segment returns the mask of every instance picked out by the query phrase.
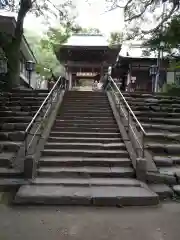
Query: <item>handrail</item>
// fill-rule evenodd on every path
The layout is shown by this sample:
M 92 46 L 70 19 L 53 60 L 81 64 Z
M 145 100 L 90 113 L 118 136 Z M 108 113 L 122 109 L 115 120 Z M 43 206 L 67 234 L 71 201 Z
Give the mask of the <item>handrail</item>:
M 47 96 L 44 100 L 40 107 L 36 113 L 27 127 L 25 131 L 25 133 L 29 133 L 28 132 L 36 120 L 36 119 L 40 113 L 42 109 L 45 105 L 52 95 L 54 91 L 54 90 L 58 84 L 59 84 L 61 80 L 61 75 L 58 79 L 58 81 L 56 82 L 51 90 Z
M 116 89 L 121 96 L 126 106 L 130 112 L 136 122 L 140 128 L 143 133 L 146 134 L 146 132 L 137 118 L 131 108 L 123 95 L 117 85 L 114 81 L 110 75 L 110 79 L 113 83 Z
M 43 123 L 44 123 L 45 118 L 47 117 L 49 113 L 52 108 L 53 103 L 54 99 L 58 100 L 58 94 L 62 87 L 61 78 L 60 76 L 57 81 L 43 102 L 34 116 L 31 121 L 28 125 L 25 131 L 25 139 L 24 144 L 25 152 L 25 156 L 27 156 L 28 151 L 31 146 L 33 142 L 35 137 L 36 137 L 38 132 L 41 128 Z M 30 133 L 33 126 L 35 126 L 35 124 L 41 112 L 44 111 L 45 108 L 45 113 L 43 113 L 43 115 L 38 125 L 33 133 Z M 29 140 L 30 135 L 32 135 L 32 138 Z M 54 93 L 56 93 L 55 95 L 54 97 Z
M 139 145 L 142 151 L 141 153 L 141 157 L 145 158 L 144 157 L 144 150 L 145 152 L 144 140 L 145 136 L 147 136 L 148 135 L 134 113 L 129 104 L 126 100 L 122 93 L 115 82 L 111 76 L 109 76 L 109 83 L 112 83 L 114 86 L 116 90 L 121 97 L 124 103 L 126 108 L 127 108 L 128 114 L 128 133 L 131 127 L 132 134 L 133 133 L 135 138 Z M 131 115 L 135 122 L 135 123 L 139 128 L 142 133 L 142 141 L 140 144 L 139 140 L 130 123 L 130 115 Z

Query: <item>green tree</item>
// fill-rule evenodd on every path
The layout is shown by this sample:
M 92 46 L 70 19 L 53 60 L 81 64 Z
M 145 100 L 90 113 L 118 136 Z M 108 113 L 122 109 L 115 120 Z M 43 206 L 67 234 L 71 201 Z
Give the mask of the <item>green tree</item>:
M 123 33 L 121 32 L 111 32 L 110 34 L 109 41 L 110 45 L 117 45 L 122 44 L 123 40 Z
M 48 69 L 51 69 L 55 75 L 59 76 L 62 73 L 63 69 L 56 57 L 54 52 L 53 49 L 48 46 L 48 44 L 44 45 L 43 38 L 43 37 L 33 32 L 27 31 L 26 29 L 25 34 L 25 35 L 29 44 L 35 55 L 38 62 L 37 67 L 36 65 L 36 70 L 39 74 L 43 76 L 50 77 L 51 73 Z
M 146 49 L 142 50 L 142 56 L 147 57 L 149 57 L 151 55 L 151 51 L 149 49 Z
M 144 45 L 146 45 L 150 47 L 148 48 L 152 51 L 156 50 L 160 45 L 160 42 L 164 41 L 163 42 L 165 43 L 165 47 L 164 50 L 170 57 L 174 57 L 180 55 L 180 50 L 179 46 L 180 42 L 180 16 L 174 16 L 171 20 L 171 21 L 167 23 L 164 27 L 163 31 L 158 31 L 154 32 L 148 40 L 144 41 Z
M 90 28 L 92 27 L 88 28 L 81 28 L 81 26 L 78 30 L 78 33 L 92 34 L 101 34 L 101 31 L 97 28 Z
M 74 7 L 71 0 L 63 1 L 59 4 L 55 5 L 52 0 L 7 0 L 6 10 L 13 11 L 17 11 L 17 19 L 14 33 L 13 37 L 4 33 L 0 33 L 0 43 L 2 48 L 6 54 L 8 61 L 8 66 L 9 72 L 8 70 L 7 78 L 9 86 L 17 86 L 19 83 L 19 71 L 20 47 L 23 35 L 23 30 L 24 20 L 26 16 L 29 12 L 33 13 L 37 16 L 35 17 L 42 16 L 47 19 L 53 16 L 59 19 L 62 25 L 72 21 L 73 19 L 72 14 L 70 15 Z

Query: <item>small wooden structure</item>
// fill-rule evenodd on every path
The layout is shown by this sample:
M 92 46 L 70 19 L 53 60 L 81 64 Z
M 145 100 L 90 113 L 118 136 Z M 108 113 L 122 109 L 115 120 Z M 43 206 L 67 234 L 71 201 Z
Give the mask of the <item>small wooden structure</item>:
M 56 54 L 59 61 L 64 65 L 66 72 L 66 77 L 69 81 L 69 89 L 77 85 L 79 79 L 86 79 L 84 78 L 93 79 L 97 75 L 103 76 L 106 73 L 109 66 L 116 62 L 121 46 L 119 45 L 112 46 L 110 47 L 107 41 L 103 35 L 97 34 L 77 34 L 71 36 L 66 43 L 61 46 L 59 50 Z
M 151 92 L 152 90 L 152 78 L 150 75 L 149 71 L 151 66 L 157 64 L 157 58 L 141 57 L 137 57 L 123 56 L 119 55 L 119 57 L 117 61 L 114 65 L 112 69 L 112 76 L 119 79 L 119 81 L 122 81 L 122 79 L 125 79 L 126 89 L 128 91 L 136 91 L 134 90 L 141 91 L 146 91 Z M 166 82 L 166 74 L 165 74 L 169 64 L 168 60 L 164 60 L 161 64 L 161 68 L 160 70 L 161 72 L 160 77 L 161 75 L 161 81 Z

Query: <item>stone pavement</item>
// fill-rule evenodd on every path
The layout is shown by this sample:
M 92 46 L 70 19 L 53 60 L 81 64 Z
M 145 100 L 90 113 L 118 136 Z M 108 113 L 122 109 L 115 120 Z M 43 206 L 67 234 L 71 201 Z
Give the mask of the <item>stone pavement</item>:
M 84 208 L 66 207 L 62 208 L 58 207 L 22 207 L 18 208 L 8 207 L 2 204 L 0 206 L 0 240 L 33 240 L 93 240 L 141 240 L 175 240 L 179 239 L 180 233 L 180 204 L 176 203 L 164 203 L 163 205 L 158 207 L 136 208 Z

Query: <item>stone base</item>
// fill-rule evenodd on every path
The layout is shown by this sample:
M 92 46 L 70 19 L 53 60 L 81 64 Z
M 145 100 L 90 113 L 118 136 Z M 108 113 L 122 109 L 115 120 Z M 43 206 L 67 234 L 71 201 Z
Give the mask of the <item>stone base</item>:
M 140 206 L 155 205 L 159 203 L 158 195 L 154 193 L 149 189 L 141 187 L 111 187 L 107 186 L 103 187 L 103 186 L 98 187 L 92 186 L 94 187 L 72 187 L 52 186 L 28 185 L 26 186 L 22 186 L 16 195 L 14 203 L 19 204 L 31 204 L 54 205 L 52 204 L 61 205 L 83 205 L 106 206 Z

